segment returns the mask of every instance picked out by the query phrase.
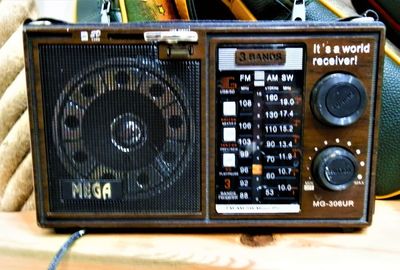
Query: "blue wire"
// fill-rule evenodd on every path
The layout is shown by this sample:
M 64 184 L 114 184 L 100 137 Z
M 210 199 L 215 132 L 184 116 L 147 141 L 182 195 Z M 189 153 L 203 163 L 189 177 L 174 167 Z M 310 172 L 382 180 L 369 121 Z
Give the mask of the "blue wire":
M 68 250 L 73 244 L 76 240 L 83 236 L 86 232 L 85 230 L 81 230 L 72 234 L 68 240 L 64 243 L 56 254 L 53 258 L 48 268 L 48 270 L 56 270 L 56 269 L 58 265 L 61 261 L 65 254 Z

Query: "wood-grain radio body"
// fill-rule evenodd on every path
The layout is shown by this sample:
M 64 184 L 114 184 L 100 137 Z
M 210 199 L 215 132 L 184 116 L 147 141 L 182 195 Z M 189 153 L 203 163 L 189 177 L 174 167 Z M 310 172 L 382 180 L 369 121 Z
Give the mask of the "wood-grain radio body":
M 363 227 L 371 223 L 374 204 L 377 130 L 379 114 L 384 27 L 378 23 L 321 23 L 172 22 L 119 25 L 53 25 L 27 24 L 24 33 L 38 222 L 43 227 Z M 144 40 L 144 33 L 149 33 L 160 40 L 150 42 Z M 160 37 L 160 33 L 173 34 L 182 40 Z M 192 40 L 183 32 L 197 33 L 197 40 Z M 275 60 L 277 51 L 284 54 L 283 59 Z

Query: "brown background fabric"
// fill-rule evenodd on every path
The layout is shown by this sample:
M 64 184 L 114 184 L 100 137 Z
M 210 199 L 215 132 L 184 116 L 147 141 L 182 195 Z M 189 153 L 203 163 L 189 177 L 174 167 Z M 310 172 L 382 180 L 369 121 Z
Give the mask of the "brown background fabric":
M 0 211 L 10 211 L 29 210 L 34 209 L 33 180 L 32 173 L 32 162 L 30 152 L 29 118 L 27 110 L 26 83 L 24 69 L 24 58 L 22 32 L 22 24 L 28 18 L 36 18 L 36 9 L 34 0 L 0 0 L 0 102 Z

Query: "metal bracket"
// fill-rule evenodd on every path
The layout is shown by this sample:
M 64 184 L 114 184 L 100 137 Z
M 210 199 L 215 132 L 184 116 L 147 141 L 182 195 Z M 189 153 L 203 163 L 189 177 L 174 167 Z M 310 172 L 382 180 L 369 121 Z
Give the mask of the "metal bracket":
M 181 42 L 197 42 L 198 40 L 198 36 L 197 32 L 192 31 L 188 30 L 171 30 L 167 31 L 149 31 L 144 33 L 144 37 L 145 41 L 150 42 L 164 42 L 170 44 L 175 44 Z
M 101 16 L 101 23 L 104 23 L 109 24 L 111 20 L 110 17 L 111 4 L 110 0 L 103 0 L 100 12 Z
M 305 1 L 303 0 L 295 0 L 293 4 L 292 15 L 291 20 L 294 21 L 305 21 L 306 19 L 306 12 Z

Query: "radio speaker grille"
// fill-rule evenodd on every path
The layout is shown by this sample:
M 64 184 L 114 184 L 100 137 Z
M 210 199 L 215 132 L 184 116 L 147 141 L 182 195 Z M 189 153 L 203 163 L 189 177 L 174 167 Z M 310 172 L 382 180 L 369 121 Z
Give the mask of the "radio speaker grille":
M 200 61 L 159 61 L 157 47 L 153 45 L 40 45 L 39 51 L 41 82 L 47 152 L 48 184 L 49 188 L 50 208 L 51 212 L 80 212 L 158 214 L 168 213 L 187 214 L 201 212 L 200 139 Z

